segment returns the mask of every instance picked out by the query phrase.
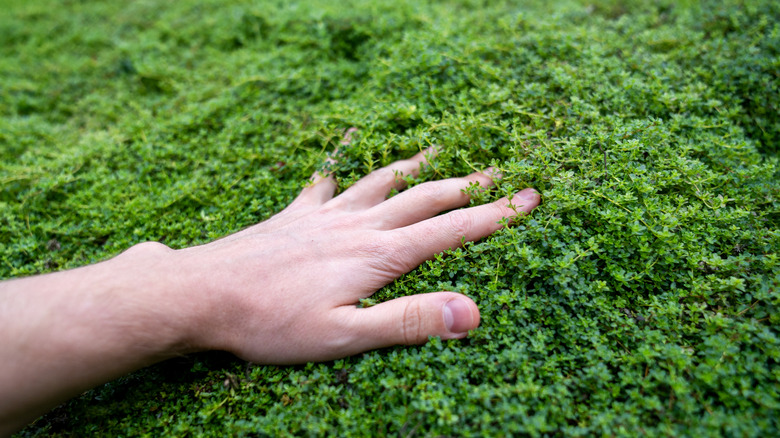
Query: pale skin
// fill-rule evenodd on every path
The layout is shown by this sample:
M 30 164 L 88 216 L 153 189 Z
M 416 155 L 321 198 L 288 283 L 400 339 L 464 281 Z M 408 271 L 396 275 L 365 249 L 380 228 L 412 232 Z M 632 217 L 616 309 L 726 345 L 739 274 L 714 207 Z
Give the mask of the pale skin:
M 157 362 L 188 353 L 209 350 L 225 350 L 254 363 L 287 364 L 330 360 L 392 345 L 425 343 L 432 335 L 447 339 L 463 338 L 480 324 L 480 312 L 472 299 L 455 292 L 432 292 L 394 299 L 369 308 L 357 308 L 358 302 L 440 252 L 489 235 L 501 228 L 502 219 L 530 212 L 539 202 L 539 195 L 531 188 L 488 204 L 441 213 L 467 205 L 470 197 L 463 191 L 474 181 L 485 187 L 494 184 L 491 169 L 462 177 L 422 183 L 387 199 L 392 189 L 404 189 L 403 175 L 416 175 L 432 151 L 426 151 L 373 172 L 334 198 L 337 185 L 332 176 L 317 174 L 288 207 L 270 219 L 219 240 L 204 245 L 178 250 L 153 242 L 136 245 L 110 260 L 73 270 L 0 282 L 0 436 L 9 435 L 51 408 L 88 389 Z

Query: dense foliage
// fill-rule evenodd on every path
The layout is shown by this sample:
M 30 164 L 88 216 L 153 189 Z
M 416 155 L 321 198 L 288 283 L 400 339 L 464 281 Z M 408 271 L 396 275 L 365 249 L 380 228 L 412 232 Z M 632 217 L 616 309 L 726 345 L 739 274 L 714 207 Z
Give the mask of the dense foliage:
M 476 299 L 484 322 L 469 339 L 387 349 L 333 362 L 294 367 L 257 366 L 217 352 L 166 362 L 91 391 L 39 420 L 20 435 L 323 435 L 658 435 L 771 436 L 779 433 L 780 387 L 780 170 L 776 156 L 780 142 L 780 6 L 776 1 L 622 2 L 612 0 L 539 2 L 419 1 L 83 1 L 1 0 L 0 23 L 0 279 L 80 266 L 110 257 L 135 243 L 154 239 L 175 248 L 206 242 L 273 215 L 290 201 L 349 126 L 360 128 L 355 142 L 344 150 L 336 169 L 342 189 L 371 170 L 436 143 L 443 151 L 421 180 L 457 176 L 493 164 L 506 175 L 496 189 L 476 196 L 474 203 L 486 202 L 530 185 L 543 192 L 543 204 L 531 216 L 485 240 L 439 255 L 376 294 L 375 301 L 432 290 L 458 290 Z

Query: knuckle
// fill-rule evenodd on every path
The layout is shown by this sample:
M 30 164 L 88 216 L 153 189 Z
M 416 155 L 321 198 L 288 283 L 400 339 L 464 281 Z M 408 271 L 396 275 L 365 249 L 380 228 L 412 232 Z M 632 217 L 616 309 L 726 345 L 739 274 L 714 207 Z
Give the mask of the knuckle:
M 389 252 L 392 252 L 392 242 L 373 236 L 369 236 L 371 238 L 357 242 L 355 250 L 359 255 L 371 258 L 382 256 Z
M 511 203 L 511 201 L 504 198 L 498 201 L 492 203 L 494 214 L 498 219 L 506 217 L 512 217 L 516 216 L 516 209 L 517 205 Z
M 407 248 L 389 239 L 385 239 L 377 236 L 377 237 L 360 243 L 354 250 L 360 259 L 361 258 L 366 265 L 380 276 L 383 282 L 388 283 L 397 277 L 409 271 L 414 268 L 409 261 L 412 257 Z
M 360 229 L 364 227 L 367 221 L 365 215 L 361 214 L 341 214 L 333 220 L 332 224 L 329 228 L 341 231 L 342 232 Z
M 421 201 L 427 204 L 440 204 L 444 200 L 445 194 L 444 189 L 441 184 L 437 184 L 437 182 L 428 182 L 416 186 L 412 190 L 416 191 L 416 196 L 420 198 Z
M 325 353 L 337 358 L 356 353 L 355 346 L 359 340 L 360 333 L 354 329 L 360 326 L 355 317 L 357 314 L 353 312 L 352 314 L 341 313 L 329 319 L 327 323 L 317 332 L 325 334 L 321 341 L 321 346 Z
M 419 344 L 427 340 L 427 336 L 425 334 L 423 328 L 423 312 L 419 301 L 411 298 L 406 304 L 404 311 L 401 329 L 401 335 L 405 344 Z
M 328 218 L 338 213 L 343 207 L 343 202 L 338 199 L 334 199 L 330 201 L 317 207 L 315 211 L 316 216 Z
M 384 181 L 389 181 L 391 182 L 395 180 L 397 172 L 389 167 L 383 167 L 372 172 L 373 177 L 379 180 Z
M 470 215 L 466 214 L 463 210 L 459 210 L 447 214 L 448 227 L 450 228 L 450 232 L 458 237 L 467 236 L 472 228 L 473 224 L 473 221 Z
M 467 178 L 467 182 L 476 182 L 483 188 L 489 187 L 494 185 L 493 180 L 490 176 L 486 175 L 483 173 L 475 173 L 471 178 Z

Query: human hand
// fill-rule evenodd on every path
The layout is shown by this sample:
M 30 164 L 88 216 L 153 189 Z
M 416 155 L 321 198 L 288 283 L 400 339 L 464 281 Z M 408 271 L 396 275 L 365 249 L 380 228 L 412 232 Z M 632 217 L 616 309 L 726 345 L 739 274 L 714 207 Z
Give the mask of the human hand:
M 396 344 L 421 344 L 434 335 L 444 339 L 461 338 L 478 326 L 480 318 L 476 304 L 464 294 L 441 292 L 402 297 L 367 308 L 357 308 L 356 303 L 441 251 L 460 246 L 463 238 L 468 241 L 480 239 L 500 229 L 500 219 L 531 211 L 539 202 L 539 195 L 531 188 L 517 193 L 510 202 L 506 197 L 489 204 L 453 211 L 437 217 L 438 213 L 467 205 L 470 197 L 463 191 L 474 181 L 486 188 L 494 183 L 488 170 L 463 177 L 422 183 L 386 200 L 392 189 L 404 189 L 403 175 L 415 176 L 433 152 L 426 151 L 371 173 L 334 198 L 336 183 L 332 176 L 317 174 L 292 204 L 271 219 L 212 243 L 177 251 L 174 259 L 179 278 L 187 278 L 191 301 L 208 304 L 196 306 L 196 322 L 190 325 L 188 344 L 196 349 L 224 349 L 252 362 L 282 364 L 329 360 Z
M 417 175 L 428 156 L 424 152 L 371 173 L 335 198 L 336 183 L 330 175 L 317 175 L 290 206 L 270 219 L 212 243 L 176 251 L 158 243 L 142 243 L 107 261 L 67 271 L 0 282 L 0 342 L 3 346 L 0 380 L 0 437 L 13 432 L 41 413 L 87 389 L 143 367 L 180 354 L 203 350 L 226 350 L 254 363 L 283 364 L 328 360 L 390 345 L 423 343 L 432 335 L 448 339 L 464 337 L 479 324 L 479 312 L 473 300 L 455 292 L 438 292 L 402 297 L 361 310 L 355 304 L 437 253 L 486 236 L 501 228 L 500 219 L 531 211 L 539 202 L 539 195 L 530 188 L 520 192 L 510 201 L 506 198 L 484 205 L 438 214 L 468 204 L 469 196 L 463 191 L 475 182 L 484 187 L 493 184 L 490 169 L 463 177 L 422 183 L 386 200 L 392 189 L 404 189 L 403 175 Z

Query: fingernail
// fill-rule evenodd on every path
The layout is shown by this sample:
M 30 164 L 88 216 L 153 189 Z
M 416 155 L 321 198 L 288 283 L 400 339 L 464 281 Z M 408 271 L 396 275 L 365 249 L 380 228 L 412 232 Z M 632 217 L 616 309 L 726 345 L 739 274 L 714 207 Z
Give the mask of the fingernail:
M 443 314 L 446 327 L 452 333 L 462 333 L 466 332 L 472 328 L 472 313 L 469 305 L 463 299 L 453 299 L 445 304 L 443 308 Z
M 534 201 L 538 199 L 539 198 L 539 194 L 535 189 L 531 188 L 526 188 L 517 194 L 517 196 L 528 201 Z

